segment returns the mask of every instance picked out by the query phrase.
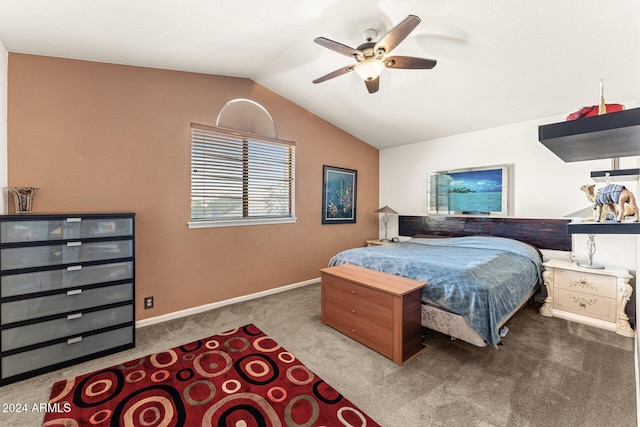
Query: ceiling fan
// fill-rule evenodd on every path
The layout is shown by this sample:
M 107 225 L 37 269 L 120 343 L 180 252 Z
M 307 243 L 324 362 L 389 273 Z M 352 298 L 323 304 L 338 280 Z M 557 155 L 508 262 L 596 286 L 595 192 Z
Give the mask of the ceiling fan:
M 369 93 L 376 93 L 379 88 L 379 76 L 385 68 L 410 69 L 432 69 L 438 61 L 432 59 L 403 56 L 388 56 L 388 54 L 404 40 L 417 26 L 421 22 L 420 18 L 414 15 L 410 15 L 390 30 L 377 42 L 372 41 L 377 35 L 377 31 L 369 29 L 364 32 L 366 41 L 355 49 L 335 41 L 322 37 L 316 37 L 313 41 L 322 46 L 341 54 L 355 58 L 356 64 L 346 66 L 313 80 L 314 85 L 347 73 L 354 71 L 364 80 Z

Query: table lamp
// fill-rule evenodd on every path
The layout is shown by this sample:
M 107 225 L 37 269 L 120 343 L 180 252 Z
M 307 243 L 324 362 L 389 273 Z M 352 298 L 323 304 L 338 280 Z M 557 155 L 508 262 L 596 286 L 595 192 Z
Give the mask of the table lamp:
M 381 239 L 381 242 L 389 242 L 388 235 L 387 236 L 388 230 L 389 214 L 398 214 L 398 213 L 386 205 L 385 206 L 373 212 L 376 213 L 381 213 L 385 215 L 383 215 L 384 233 L 384 239 Z
M 588 234 L 587 249 L 588 259 L 588 263 L 576 263 L 579 267 L 595 269 L 602 269 L 606 268 L 602 265 L 596 264 L 593 263 L 593 257 L 596 251 L 595 234 Z M 594 217 L 592 216 L 594 215 L 593 206 L 591 206 L 575 212 L 563 216 L 566 218 L 570 218 L 575 222 L 593 221 Z

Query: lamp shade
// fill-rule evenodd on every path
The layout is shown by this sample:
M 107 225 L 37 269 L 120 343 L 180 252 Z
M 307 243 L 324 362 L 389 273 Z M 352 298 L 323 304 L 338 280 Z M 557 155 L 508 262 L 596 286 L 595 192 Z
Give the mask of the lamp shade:
M 359 75 L 358 76 L 364 80 L 369 81 L 376 79 L 381 74 L 385 67 L 384 62 L 378 59 L 367 59 L 357 64 L 355 68 L 355 72 Z
M 398 214 L 399 213 L 395 211 L 386 205 L 385 206 L 373 212 L 376 213 L 394 214 Z

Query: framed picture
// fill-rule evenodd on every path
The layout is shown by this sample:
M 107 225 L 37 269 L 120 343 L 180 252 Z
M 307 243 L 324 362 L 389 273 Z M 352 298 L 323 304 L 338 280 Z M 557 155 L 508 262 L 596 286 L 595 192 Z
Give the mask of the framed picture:
M 329 224 L 352 223 L 356 223 L 356 199 L 357 171 L 348 169 L 324 165 L 323 168 L 323 187 L 322 210 L 322 224 Z
M 436 172 L 429 174 L 428 197 L 428 210 L 430 214 L 441 214 L 450 215 L 454 214 L 507 216 L 509 212 L 509 179 L 511 164 L 485 167 L 471 168 Z

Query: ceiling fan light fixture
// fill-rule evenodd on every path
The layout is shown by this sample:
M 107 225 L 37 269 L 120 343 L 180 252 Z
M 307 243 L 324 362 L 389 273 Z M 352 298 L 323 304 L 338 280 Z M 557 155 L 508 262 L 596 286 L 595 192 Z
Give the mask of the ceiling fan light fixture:
M 355 49 L 349 46 L 324 37 L 315 37 L 314 42 L 326 48 L 355 60 L 355 64 L 343 67 L 316 79 L 312 81 L 314 85 L 354 71 L 365 83 L 367 89 L 370 94 L 375 93 L 379 90 L 379 76 L 385 68 L 402 69 L 431 69 L 435 66 L 437 61 L 432 59 L 407 56 L 388 56 L 416 27 L 421 22 L 420 18 L 414 15 L 409 15 L 396 25 L 376 42 L 372 41 L 378 36 L 377 30 L 369 29 L 364 32 L 365 42 L 361 44 Z
M 374 59 L 368 59 L 358 63 L 355 68 L 355 72 L 357 73 L 359 77 L 366 81 L 370 81 L 376 79 L 381 74 L 385 67 L 383 60 L 372 58 Z

